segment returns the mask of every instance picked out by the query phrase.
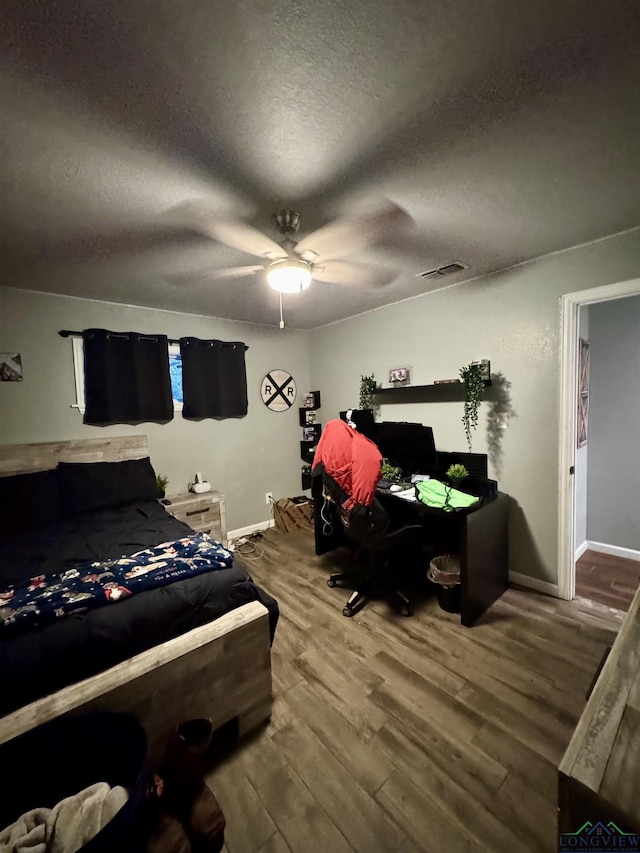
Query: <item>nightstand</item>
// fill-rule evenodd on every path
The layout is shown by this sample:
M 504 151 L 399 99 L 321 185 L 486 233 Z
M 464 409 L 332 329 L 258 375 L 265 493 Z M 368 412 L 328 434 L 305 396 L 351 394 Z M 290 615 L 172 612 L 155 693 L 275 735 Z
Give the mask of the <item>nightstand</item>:
M 212 538 L 226 546 L 227 538 L 225 500 L 224 495 L 216 491 L 212 491 L 198 494 L 190 492 L 168 497 L 171 505 L 165 505 L 165 509 L 176 518 L 186 523 L 196 531 L 208 533 Z

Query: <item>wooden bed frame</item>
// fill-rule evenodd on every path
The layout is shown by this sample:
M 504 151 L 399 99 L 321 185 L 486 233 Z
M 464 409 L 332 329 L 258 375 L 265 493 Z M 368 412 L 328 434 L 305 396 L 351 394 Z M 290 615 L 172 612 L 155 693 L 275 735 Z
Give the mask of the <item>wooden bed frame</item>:
M 149 753 L 152 761 L 160 763 L 170 734 L 178 722 L 200 716 L 211 717 L 215 728 L 237 718 L 239 733 L 243 734 L 270 718 L 272 685 L 268 610 L 260 603 L 251 601 L 214 621 L 139 654 L 103 672 L 35 701 L 0 718 L 0 744 L 52 719 L 91 710 L 110 710 L 130 713 L 143 723 L 149 740 Z M 0 476 L 53 469 L 59 461 L 72 462 L 120 461 L 148 456 L 146 435 L 5 446 L 0 446 Z

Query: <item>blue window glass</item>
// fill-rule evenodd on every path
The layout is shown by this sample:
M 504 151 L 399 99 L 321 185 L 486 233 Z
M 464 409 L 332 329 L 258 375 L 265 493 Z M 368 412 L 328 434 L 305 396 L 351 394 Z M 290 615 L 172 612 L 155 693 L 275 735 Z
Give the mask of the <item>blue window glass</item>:
M 171 347 L 169 353 L 169 362 L 173 402 L 183 404 L 182 368 L 182 360 L 179 348 L 176 347 L 177 351 L 171 351 L 175 348 Z

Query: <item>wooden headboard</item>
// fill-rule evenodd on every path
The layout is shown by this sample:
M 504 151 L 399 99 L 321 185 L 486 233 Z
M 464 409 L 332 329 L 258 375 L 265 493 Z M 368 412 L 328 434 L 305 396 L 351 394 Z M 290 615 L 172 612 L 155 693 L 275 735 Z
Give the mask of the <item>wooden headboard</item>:
M 54 469 L 60 461 L 67 462 L 96 462 L 119 461 L 142 458 L 148 456 L 147 435 L 121 436 L 120 437 L 83 439 L 55 442 L 9 445 L 0 446 L 0 477 L 9 475 Z

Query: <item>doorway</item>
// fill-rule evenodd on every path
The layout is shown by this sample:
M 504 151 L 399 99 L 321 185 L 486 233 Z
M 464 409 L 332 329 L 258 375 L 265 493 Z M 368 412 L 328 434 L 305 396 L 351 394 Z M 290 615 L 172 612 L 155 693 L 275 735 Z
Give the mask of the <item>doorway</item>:
M 636 560 L 588 548 L 575 560 L 575 595 L 624 612 L 628 611 L 639 584 L 640 563 Z
M 640 278 L 628 281 L 563 295 L 561 301 L 560 379 L 559 446 L 559 525 L 558 548 L 558 597 L 570 600 L 575 596 L 575 503 L 576 495 L 574 474 L 576 457 L 577 404 L 578 392 L 578 333 L 580 307 L 640 294 Z

